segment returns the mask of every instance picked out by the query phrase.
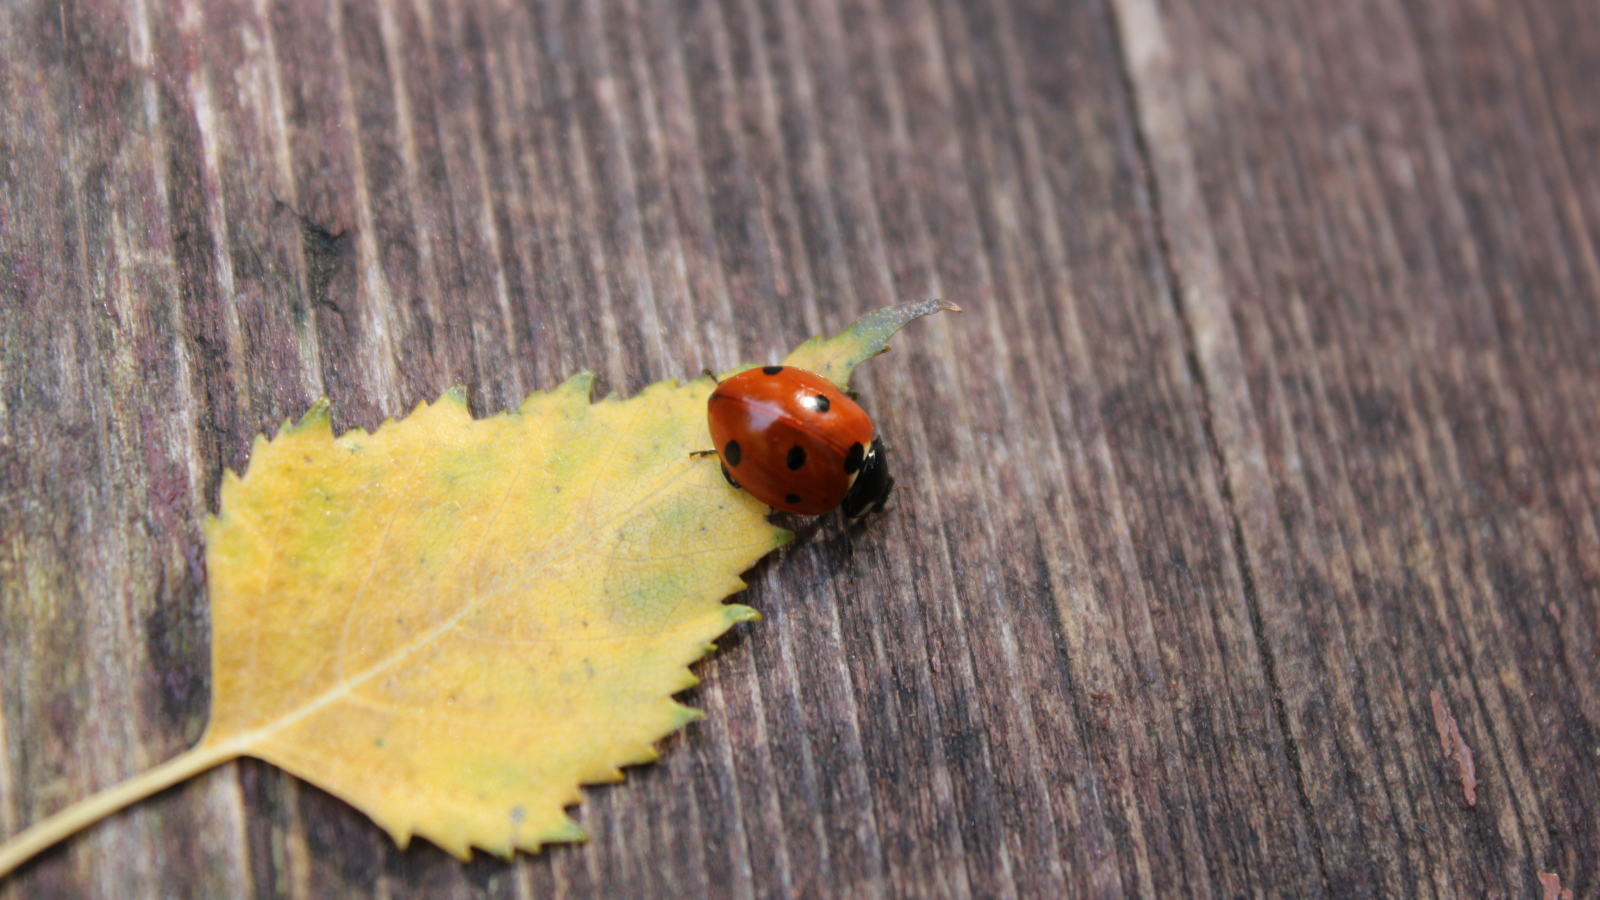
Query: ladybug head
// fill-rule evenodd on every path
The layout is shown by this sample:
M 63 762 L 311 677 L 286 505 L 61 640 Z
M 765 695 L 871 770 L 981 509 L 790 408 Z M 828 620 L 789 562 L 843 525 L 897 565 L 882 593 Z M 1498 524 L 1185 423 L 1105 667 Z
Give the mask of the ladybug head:
M 894 486 L 894 477 L 889 474 L 885 449 L 880 437 L 874 437 L 871 447 L 864 459 L 855 480 L 843 502 L 842 509 L 847 520 L 851 521 L 882 511 Z

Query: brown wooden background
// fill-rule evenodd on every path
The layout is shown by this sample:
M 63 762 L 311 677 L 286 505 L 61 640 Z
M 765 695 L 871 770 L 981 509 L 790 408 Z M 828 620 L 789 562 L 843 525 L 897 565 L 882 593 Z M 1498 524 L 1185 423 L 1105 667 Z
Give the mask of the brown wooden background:
M 747 601 L 768 617 L 729 636 L 686 699 L 709 717 L 665 742 L 663 762 L 590 792 L 577 814 L 594 840 L 537 856 L 459 864 L 422 843 L 403 853 L 355 810 L 258 762 L 229 765 L 100 824 L 0 882 L 0 897 L 568 897 L 1539 896 L 1542 871 L 1592 899 L 1600 889 L 1600 18 L 1586 0 L 534 0 L 126 2 L 0 5 L 0 834 L 174 754 L 197 738 L 206 716 L 208 643 L 201 525 L 224 467 L 244 468 L 252 436 L 329 394 L 340 426 L 371 426 L 463 381 L 481 414 L 591 367 L 605 392 L 758 360 L 888 303 L 943 295 L 969 311 L 917 324 L 858 379 L 908 489 L 860 538 L 853 581 L 834 530 L 755 569 Z M 1447 702 L 1477 760 L 1475 808 L 1442 749 L 1429 692 Z

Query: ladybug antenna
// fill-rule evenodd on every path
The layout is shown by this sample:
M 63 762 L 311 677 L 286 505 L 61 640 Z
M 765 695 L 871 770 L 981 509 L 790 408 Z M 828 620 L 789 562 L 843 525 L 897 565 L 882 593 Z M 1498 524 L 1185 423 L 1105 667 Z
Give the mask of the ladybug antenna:
M 889 484 L 882 501 L 877 507 L 877 511 L 881 512 L 889 509 L 891 502 L 893 502 L 897 493 L 902 492 L 910 492 L 911 486 L 892 477 L 889 480 Z
M 703 368 L 701 371 L 701 376 L 710 378 L 716 384 L 720 385 L 720 380 L 712 370 L 708 368 Z

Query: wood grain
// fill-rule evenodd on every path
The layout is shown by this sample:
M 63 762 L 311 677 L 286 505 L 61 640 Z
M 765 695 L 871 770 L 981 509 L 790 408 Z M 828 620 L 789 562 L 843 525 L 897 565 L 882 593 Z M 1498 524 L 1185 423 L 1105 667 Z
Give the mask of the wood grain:
M 744 598 L 767 618 L 730 634 L 685 699 L 708 712 L 620 785 L 591 789 L 577 813 L 593 840 L 533 857 L 459 864 L 426 844 L 401 852 L 360 813 L 266 765 L 245 760 L 173 789 L 64 843 L 0 883 L 0 897 L 575 897 L 1536 896 L 1546 872 L 1584 898 L 1600 883 L 1600 114 L 1592 100 L 1600 43 L 1588 6 L 1567 0 L 1355 0 L 1334 4 L 1169 0 L 614 0 L 129 3 L 0 6 L 0 254 L 0 835 L 179 752 L 205 725 L 208 645 L 202 523 L 224 468 L 245 468 L 252 438 L 327 393 L 339 428 L 369 427 L 463 382 L 481 415 L 587 367 L 617 393 L 743 361 L 765 361 L 878 305 L 943 295 L 969 311 L 916 324 L 857 383 L 894 451 L 898 505 L 857 537 L 854 573 L 834 525 L 756 568 Z M 1434 693 L 1476 760 L 1475 806 L 1439 737 Z

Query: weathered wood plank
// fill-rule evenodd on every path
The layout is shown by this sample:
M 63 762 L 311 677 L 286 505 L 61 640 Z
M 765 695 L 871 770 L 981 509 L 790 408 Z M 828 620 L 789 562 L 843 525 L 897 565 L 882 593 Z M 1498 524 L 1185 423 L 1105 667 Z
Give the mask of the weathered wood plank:
M 327 392 L 339 427 L 370 427 L 462 381 L 483 413 L 589 367 L 607 391 L 765 358 L 874 306 L 930 295 L 958 299 L 970 312 L 921 324 L 858 382 L 895 450 L 899 506 L 857 537 L 855 574 L 834 525 L 756 569 L 746 597 L 767 619 L 730 635 L 686 699 L 709 713 L 619 786 L 592 789 L 579 812 L 591 844 L 462 866 L 426 844 L 400 852 L 357 811 L 261 763 L 232 764 L 91 829 L 0 883 L 0 896 L 617 896 L 1528 895 L 1547 870 L 1583 894 L 1597 883 L 1596 676 L 1600 606 L 1600 282 L 1592 32 L 1579 5 L 1368 1 L 1328 8 L 1143 0 L 1061 4 L 1034 0 L 654 0 L 359 4 L 229 0 L 207 4 L 97 3 L 0 9 L 0 190 L 0 835 L 178 751 L 204 726 L 207 646 L 201 523 L 223 468 L 247 466 L 251 438 Z M 1478 760 L 1478 804 L 1468 810 L 1435 731 L 1429 691 L 1446 698 Z
M 1566 162 L 1568 152 L 1593 153 L 1592 141 L 1564 142 L 1524 11 L 1516 5 L 1357 3 L 1323 7 L 1166 3 L 1162 16 L 1135 0 L 1119 4 L 1182 298 L 1252 576 L 1252 592 L 1330 890 L 1339 895 L 1525 896 L 1539 889 L 1535 873 L 1555 869 L 1582 893 L 1596 877 L 1595 809 L 1600 799 L 1592 758 L 1596 706 L 1594 497 L 1598 325 L 1587 203 Z M 1466 810 L 1454 768 L 1442 758 L 1429 691 L 1446 697 L 1477 757 L 1477 807 Z

